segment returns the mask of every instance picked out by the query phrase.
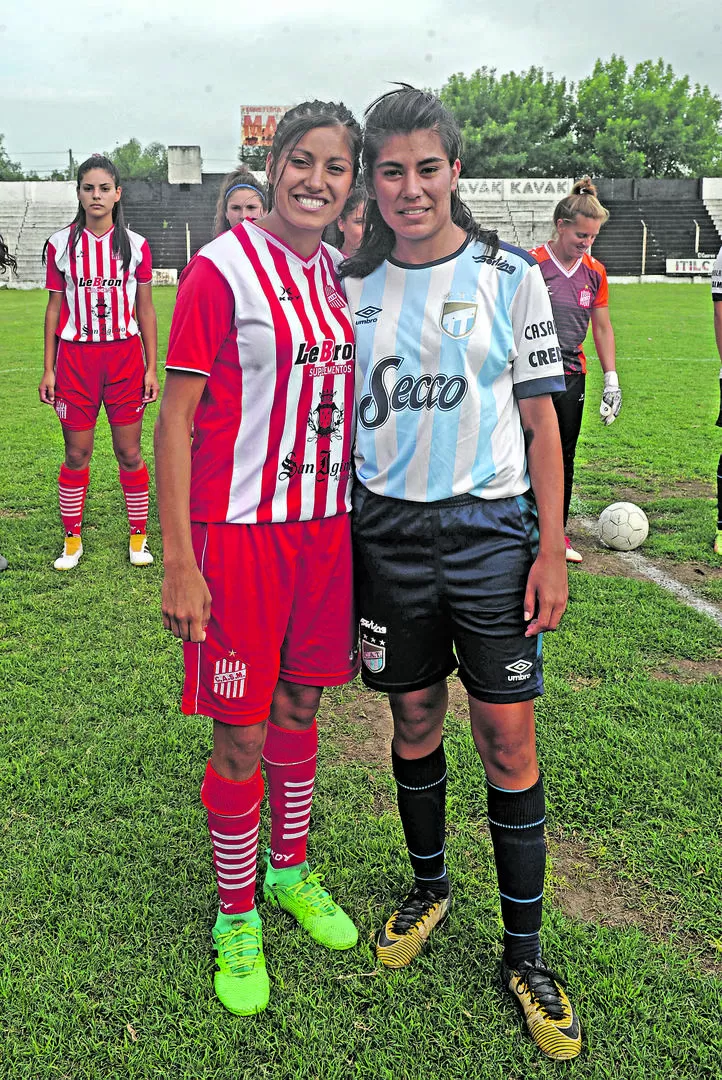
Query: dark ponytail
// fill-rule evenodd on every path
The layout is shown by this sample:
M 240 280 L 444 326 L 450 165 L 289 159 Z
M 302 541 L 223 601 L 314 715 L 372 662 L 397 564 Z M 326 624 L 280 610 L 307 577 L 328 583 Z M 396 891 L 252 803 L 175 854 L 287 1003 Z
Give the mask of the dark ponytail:
M 128 270 L 131 256 L 130 240 L 126 229 L 121 201 L 114 203 L 112 212 L 113 226 L 112 254 L 117 259 L 121 260 L 124 272 Z M 112 177 L 116 189 L 121 186 L 119 170 L 110 159 L 100 154 L 93 154 L 79 166 L 77 174 L 77 188 L 79 189 L 83 176 L 92 169 L 102 169 Z M 80 244 L 86 224 L 85 210 L 79 202 L 77 213 L 71 224 L 71 229 L 68 240 L 68 247 L 72 246 L 76 247 Z M 42 259 L 44 265 L 47 260 L 48 239 L 43 246 Z
M 1 235 L 0 236 L 0 273 L 4 273 L 8 267 L 13 271 L 17 271 L 17 260 L 10 252 Z
M 373 190 L 373 170 L 384 143 L 393 134 L 408 134 L 421 130 L 435 130 L 439 136 L 450 163 L 454 163 L 461 155 L 461 133 L 454 117 L 433 94 L 416 89 L 401 82 L 398 87 L 376 99 L 366 110 L 362 159 L 367 188 Z M 394 230 L 384 221 L 374 197 L 369 196 L 366 209 L 364 231 L 361 245 L 355 254 L 340 267 L 340 276 L 366 277 L 391 255 L 395 242 Z M 483 229 L 474 219 L 468 207 L 461 199 L 457 189 L 451 192 L 451 220 L 473 240 L 483 242 L 487 247 L 487 253 L 494 257 L 498 249 L 499 239 L 496 231 Z

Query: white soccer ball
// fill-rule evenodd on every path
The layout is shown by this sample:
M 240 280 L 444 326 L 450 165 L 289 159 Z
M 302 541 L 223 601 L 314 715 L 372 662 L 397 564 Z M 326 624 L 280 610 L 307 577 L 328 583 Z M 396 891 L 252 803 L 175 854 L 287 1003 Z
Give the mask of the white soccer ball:
M 631 551 L 641 546 L 647 538 L 649 529 L 649 522 L 643 510 L 635 504 L 627 502 L 618 502 L 610 505 L 603 510 L 599 518 L 598 527 L 599 540 L 607 547 L 620 551 Z

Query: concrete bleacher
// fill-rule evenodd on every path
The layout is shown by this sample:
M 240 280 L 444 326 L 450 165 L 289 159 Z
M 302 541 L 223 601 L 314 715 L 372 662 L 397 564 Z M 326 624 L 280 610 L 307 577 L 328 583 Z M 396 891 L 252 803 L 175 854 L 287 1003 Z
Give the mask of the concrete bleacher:
M 72 181 L 49 182 L 37 181 L 21 181 L 0 183 L 0 231 L 10 252 L 16 256 L 18 264 L 17 272 L 11 275 L 14 283 L 21 283 L 27 286 L 43 285 L 45 277 L 41 256 L 44 243 L 52 233 L 71 221 L 77 209 L 76 187 Z
M 622 277 L 642 274 L 642 221 L 647 225 L 646 275 L 665 275 L 667 258 L 690 258 L 698 253 L 715 254 L 722 243 L 722 178 L 700 180 L 600 180 L 597 184 L 601 201 L 612 213 L 595 244 L 594 253 L 606 266 L 609 274 Z M 154 267 L 182 271 L 189 257 L 212 238 L 213 220 L 222 174 L 203 174 L 201 184 L 174 184 L 156 181 L 128 181 L 122 190 L 126 224 L 149 240 Z M 460 194 L 482 226 L 497 229 L 500 238 L 527 250 L 551 238 L 553 229 L 553 212 L 557 202 L 571 190 L 571 178 L 522 180 L 504 179 L 482 180 L 462 178 L 459 183 Z M 40 256 L 47 236 L 73 219 L 78 205 L 74 182 L 0 182 L 0 229 L 11 252 L 18 258 L 18 271 L 9 284 L 42 285 L 45 278 Z

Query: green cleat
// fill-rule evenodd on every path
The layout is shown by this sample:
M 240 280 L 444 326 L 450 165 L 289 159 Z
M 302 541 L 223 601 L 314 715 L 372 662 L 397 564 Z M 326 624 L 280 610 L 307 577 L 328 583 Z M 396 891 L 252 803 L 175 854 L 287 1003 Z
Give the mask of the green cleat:
M 269 1000 L 269 983 L 263 951 L 261 923 L 255 908 L 241 915 L 226 915 L 219 912 L 212 933 L 218 969 L 214 976 L 214 986 L 217 997 L 231 1013 L 244 1016 L 257 1014 L 265 1009 Z
M 358 931 L 350 919 L 322 886 L 319 874 L 311 873 L 306 861 L 298 866 L 276 870 L 271 867 L 269 859 L 263 887 L 264 898 L 290 913 L 315 941 L 330 949 L 337 950 L 349 949 L 357 943 Z
M 713 550 L 715 554 L 722 556 L 722 529 L 718 529 L 715 538 L 713 546 Z

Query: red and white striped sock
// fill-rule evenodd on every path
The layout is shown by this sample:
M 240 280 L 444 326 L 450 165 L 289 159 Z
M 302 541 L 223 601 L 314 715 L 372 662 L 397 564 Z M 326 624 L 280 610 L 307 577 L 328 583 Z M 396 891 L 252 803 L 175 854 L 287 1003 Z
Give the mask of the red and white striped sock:
M 65 534 L 81 535 L 84 504 L 89 484 L 89 468 L 78 470 L 71 469 L 62 463 L 58 480 L 60 513 Z
M 138 470 L 131 472 L 119 468 L 119 477 L 125 500 L 131 533 L 146 534 L 149 503 L 149 477 L 146 465 L 144 461 Z
M 213 850 L 213 860 L 217 881 L 221 912 L 225 914 L 239 914 L 251 910 L 255 905 L 256 865 L 261 802 L 264 788 L 260 767 L 248 781 L 236 782 L 220 776 L 208 761 L 201 791 L 201 800 L 208 812 L 208 824 Z
M 268 787 L 271 812 L 271 865 L 275 870 L 297 865 L 306 861 L 306 851 L 315 776 L 318 741 L 316 720 L 308 730 L 293 731 L 276 726 L 269 721 L 263 755 Z

